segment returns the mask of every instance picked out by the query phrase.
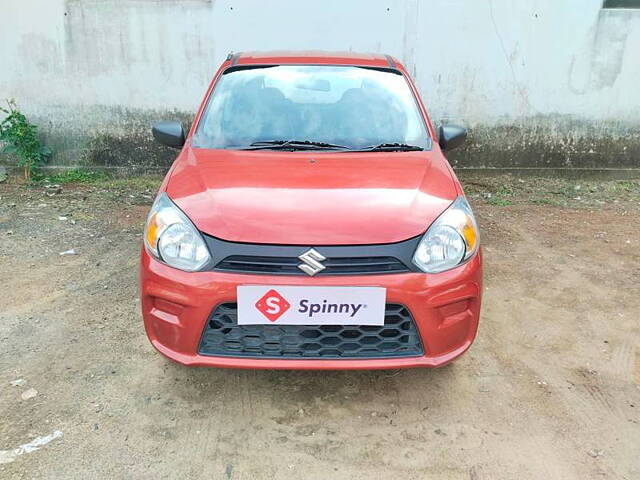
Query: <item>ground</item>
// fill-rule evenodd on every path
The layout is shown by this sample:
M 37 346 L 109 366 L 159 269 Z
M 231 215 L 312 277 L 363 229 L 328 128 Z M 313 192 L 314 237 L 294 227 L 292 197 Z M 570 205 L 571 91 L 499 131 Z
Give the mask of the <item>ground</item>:
M 587 182 L 504 177 L 463 179 L 481 226 L 485 257 L 485 296 L 478 339 L 469 352 L 452 365 L 434 370 L 343 372 L 249 371 L 184 368 L 163 358 L 147 343 L 138 305 L 137 264 L 144 218 L 159 181 L 153 178 L 112 181 L 97 179 L 78 185 L 0 183 L 0 479 L 54 478 L 387 479 L 640 479 L 640 251 L 640 182 Z M 37 450 L 15 448 L 51 434 Z M 75 255 L 59 255 L 73 248 Z

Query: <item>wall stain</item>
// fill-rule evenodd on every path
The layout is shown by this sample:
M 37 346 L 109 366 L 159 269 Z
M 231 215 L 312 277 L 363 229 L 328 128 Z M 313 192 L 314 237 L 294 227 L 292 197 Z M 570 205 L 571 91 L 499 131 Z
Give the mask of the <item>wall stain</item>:
M 604 121 L 595 122 L 562 115 L 529 117 L 519 125 L 507 124 L 495 126 L 477 125 L 470 129 L 468 140 L 464 146 L 446 155 L 454 168 L 556 168 L 611 169 L 640 168 L 640 131 L 631 123 Z M 180 120 L 188 130 L 194 116 L 194 112 L 137 110 L 120 107 L 87 107 L 77 108 L 59 107 L 31 119 L 40 126 L 44 142 L 56 151 L 51 165 L 116 167 L 132 171 L 143 169 L 167 169 L 176 157 L 177 151 L 162 146 L 152 139 L 151 125 L 160 120 L 171 119 Z M 64 119 L 53 122 L 51 118 Z M 4 158 L 0 154 L 0 165 Z
M 625 11 L 605 10 L 600 10 L 594 21 L 594 25 L 590 30 L 582 50 L 574 54 L 570 62 L 568 75 L 569 81 L 569 87 L 572 92 L 581 95 L 591 91 L 598 91 L 606 88 L 613 87 L 622 70 L 624 57 L 631 28 L 632 16 Z
M 605 121 L 591 121 L 564 115 L 540 115 L 527 118 L 517 125 L 511 124 L 492 126 L 478 125 L 470 130 L 467 142 L 462 148 L 452 151 L 448 157 L 453 167 L 496 168 L 640 168 L 640 132 L 634 124 L 621 122 Z
M 592 55 L 591 74 L 592 72 L 591 86 L 597 90 L 613 86 L 621 71 L 628 37 L 630 30 L 630 16 L 609 10 L 601 10 L 598 19 L 598 26 L 595 38 Z

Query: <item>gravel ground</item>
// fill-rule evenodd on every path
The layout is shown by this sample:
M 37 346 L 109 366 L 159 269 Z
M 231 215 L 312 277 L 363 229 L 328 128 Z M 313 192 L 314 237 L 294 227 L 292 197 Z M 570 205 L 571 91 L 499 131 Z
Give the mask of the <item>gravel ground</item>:
M 0 184 L 0 479 L 37 478 L 391 479 L 547 479 L 640 479 L 640 241 L 640 184 L 636 182 L 577 182 L 506 177 L 464 180 L 481 225 L 485 252 L 486 289 L 478 342 L 455 364 L 436 370 L 345 372 L 248 371 L 185 368 L 163 359 L 147 342 L 138 311 L 137 267 L 143 221 L 159 179 L 145 178 L 59 186 Z

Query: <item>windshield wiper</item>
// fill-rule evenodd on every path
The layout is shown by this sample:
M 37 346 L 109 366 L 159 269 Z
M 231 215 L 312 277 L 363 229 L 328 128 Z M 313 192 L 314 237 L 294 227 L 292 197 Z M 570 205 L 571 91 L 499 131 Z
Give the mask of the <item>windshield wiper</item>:
M 249 147 L 243 148 L 246 150 L 273 149 L 296 150 L 317 150 L 318 148 L 323 149 L 350 149 L 346 146 L 340 145 L 317 141 L 301 140 L 270 140 L 266 141 L 259 141 L 251 143 Z
M 358 151 L 421 151 L 425 149 L 419 146 L 401 143 L 383 143 L 378 145 L 365 147 L 361 149 L 358 149 Z

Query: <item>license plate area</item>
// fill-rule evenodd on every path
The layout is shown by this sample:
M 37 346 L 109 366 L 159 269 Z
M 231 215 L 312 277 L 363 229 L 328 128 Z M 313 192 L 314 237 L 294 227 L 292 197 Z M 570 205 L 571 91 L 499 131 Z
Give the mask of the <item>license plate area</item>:
M 386 295 L 386 289 L 382 287 L 298 286 L 241 285 L 237 287 L 238 325 L 365 325 L 384 326 Z

